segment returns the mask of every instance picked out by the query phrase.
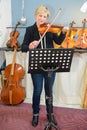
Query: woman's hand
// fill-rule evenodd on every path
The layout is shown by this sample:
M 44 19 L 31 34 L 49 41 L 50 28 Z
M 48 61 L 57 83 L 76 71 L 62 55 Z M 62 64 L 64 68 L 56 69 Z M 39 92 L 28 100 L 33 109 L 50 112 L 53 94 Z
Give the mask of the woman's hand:
M 69 29 L 69 27 L 65 26 L 64 26 L 62 30 L 63 33 L 66 33 Z
M 37 47 L 39 43 L 39 42 L 35 40 L 36 41 L 31 42 L 29 45 L 29 49 L 33 49 Z

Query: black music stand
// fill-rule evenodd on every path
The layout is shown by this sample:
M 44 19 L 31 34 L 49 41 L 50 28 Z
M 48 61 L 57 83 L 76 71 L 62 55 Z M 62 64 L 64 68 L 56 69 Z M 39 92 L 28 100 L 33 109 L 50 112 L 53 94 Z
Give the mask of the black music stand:
M 57 130 L 59 130 L 59 128 L 57 128 L 57 127 L 51 120 L 51 111 L 52 99 L 52 95 L 50 90 L 51 82 L 51 73 L 54 72 L 69 72 L 70 70 L 73 54 L 74 50 L 72 49 L 58 49 L 50 48 L 48 49 L 31 49 L 29 52 L 29 64 L 28 73 L 47 73 L 48 75 L 48 84 L 49 96 L 48 94 L 49 98 L 48 96 L 49 110 L 49 121 L 47 125 L 45 126 L 44 130 L 51 130 L 52 126 L 53 127 Z

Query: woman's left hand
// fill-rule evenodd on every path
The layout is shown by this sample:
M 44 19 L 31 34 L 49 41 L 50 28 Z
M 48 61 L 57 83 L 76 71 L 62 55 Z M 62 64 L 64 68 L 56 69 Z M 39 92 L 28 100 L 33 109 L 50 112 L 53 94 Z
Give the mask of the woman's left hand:
M 66 33 L 69 29 L 69 27 L 68 26 L 64 26 L 62 30 L 63 33 Z

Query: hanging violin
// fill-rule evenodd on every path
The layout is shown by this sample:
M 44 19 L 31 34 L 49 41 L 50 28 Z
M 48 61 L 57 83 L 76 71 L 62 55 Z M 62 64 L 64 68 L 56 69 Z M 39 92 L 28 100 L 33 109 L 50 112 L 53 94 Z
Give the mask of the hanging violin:
M 87 20 L 85 18 L 82 22 L 83 24 L 82 30 L 81 28 L 78 32 L 78 38 L 75 43 L 75 47 L 80 48 L 87 48 L 87 29 L 85 28 Z
M 75 24 L 75 22 L 73 20 L 70 24 L 70 26 L 69 30 L 66 35 L 66 37 L 62 44 L 62 47 L 65 48 L 74 48 L 75 42 L 73 39 L 77 31 L 77 29 L 75 28 L 73 28 L 73 24 Z
M 18 46 L 18 40 L 17 39 L 20 34 L 17 29 L 17 28 L 20 24 L 20 23 L 19 21 L 16 25 L 15 29 L 10 33 L 10 38 L 7 42 L 6 44 L 8 48 L 9 47 L 13 48 L 15 45 Z
M 25 91 L 24 87 L 22 87 L 21 81 L 23 78 L 25 73 L 25 69 L 19 64 L 16 63 L 16 54 L 18 46 L 18 43 L 16 39 L 17 37 L 15 33 L 14 34 L 13 36 L 12 34 L 11 40 L 8 40 L 12 42 L 9 44 L 9 45 L 14 48 L 14 52 L 13 57 L 12 64 L 7 65 L 4 71 L 4 75 L 5 81 L 4 86 L 2 86 L 1 95 L 1 99 L 5 104 L 14 105 L 18 104 L 24 101 L 25 97 Z M 16 30 L 15 32 L 17 32 Z

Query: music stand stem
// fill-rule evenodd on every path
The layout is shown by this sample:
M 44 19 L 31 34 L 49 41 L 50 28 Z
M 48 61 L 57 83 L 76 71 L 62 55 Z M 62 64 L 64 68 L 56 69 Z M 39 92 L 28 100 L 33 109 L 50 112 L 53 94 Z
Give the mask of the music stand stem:
M 39 68 L 45 72 L 47 72 L 48 78 L 48 97 L 47 98 L 49 107 L 48 105 L 48 109 L 49 121 L 48 123 L 45 127 L 44 130 L 51 130 L 52 126 L 53 127 L 57 130 L 59 130 L 56 125 L 52 122 L 51 112 L 52 106 L 52 93 L 51 88 L 52 82 L 51 84 L 52 78 L 52 74 L 56 69 L 57 71 L 58 67 L 54 68 L 53 67 L 51 68 L 48 67 L 47 69 L 44 69 L 43 65 L 42 67 Z

